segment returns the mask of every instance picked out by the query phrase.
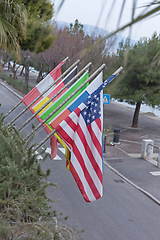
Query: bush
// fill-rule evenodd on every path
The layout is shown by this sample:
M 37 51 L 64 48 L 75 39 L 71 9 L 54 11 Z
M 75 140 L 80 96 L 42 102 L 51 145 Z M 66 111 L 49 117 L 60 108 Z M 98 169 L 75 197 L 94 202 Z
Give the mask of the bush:
M 46 181 L 50 173 L 50 169 L 44 172 L 41 167 L 41 161 L 45 160 L 48 154 L 42 153 L 43 159 L 38 161 L 37 155 L 34 150 L 34 146 L 30 146 L 28 142 L 24 141 L 17 130 L 12 126 L 7 126 L 4 122 L 3 114 L 0 114 L 0 239 L 8 240 L 12 239 L 13 240 L 19 239 L 23 240 L 40 239 L 73 239 L 77 239 L 78 235 L 70 228 L 65 226 L 61 226 L 57 224 L 57 219 L 54 211 L 51 211 L 49 204 L 53 201 L 47 197 L 46 187 L 50 185 L 57 187 L 57 185 Z
M 13 77 L 11 76 L 9 76 L 3 72 L 0 72 L 0 78 L 4 81 L 6 81 L 9 85 L 13 87 L 19 91 L 23 94 L 26 94 L 26 83 L 24 81 L 17 79 L 13 79 Z M 28 87 L 28 91 L 29 91 L 33 88 L 29 83 Z

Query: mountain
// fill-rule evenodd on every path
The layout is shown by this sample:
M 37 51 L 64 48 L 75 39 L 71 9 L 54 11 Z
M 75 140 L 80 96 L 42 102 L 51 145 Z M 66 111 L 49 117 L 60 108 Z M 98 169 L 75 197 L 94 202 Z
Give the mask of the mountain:
M 105 37 L 110 34 L 110 32 L 104 29 L 91 25 L 83 24 L 83 29 L 85 34 L 91 36 L 91 35 L 99 37 L 98 36 L 100 35 L 104 37 Z M 116 51 L 116 50 L 119 46 L 119 44 L 121 41 L 126 39 L 127 38 L 120 36 L 122 35 L 116 34 L 116 36 L 112 37 L 115 42 L 114 46 L 114 50 L 112 51 Z M 70 23 L 65 22 L 61 21 L 57 21 L 57 25 L 59 29 L 60 28 L 69 27 L 70 25 Z M 135 40 L 131 39 L 130 41 L 133 46 L 136 42 Z

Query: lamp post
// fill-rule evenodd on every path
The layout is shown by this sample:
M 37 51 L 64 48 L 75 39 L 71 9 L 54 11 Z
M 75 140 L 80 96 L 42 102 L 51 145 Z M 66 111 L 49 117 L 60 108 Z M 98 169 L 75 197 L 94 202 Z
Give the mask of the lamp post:
M 26 95 L 28 92 L 28 88 L 29 74 L 29 60 L 30 56 L 28 54 L 27 59 L 26 72 L 26 81 L 27 79 L 26 84 Z
M 2 57 L 3 50 L 1 50 L 0 65 L 0 73 L 3 69 L 3 55 Z

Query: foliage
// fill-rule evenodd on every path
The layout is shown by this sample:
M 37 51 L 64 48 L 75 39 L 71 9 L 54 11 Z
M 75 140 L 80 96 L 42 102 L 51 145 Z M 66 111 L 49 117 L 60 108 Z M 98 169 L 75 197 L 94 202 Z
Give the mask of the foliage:
M 26 83 L 23 81 L 19 79 L 15 79 L 11 76 L 9 76 L 3 72 L 0 73 L 0 78 L 5 81 L 11 86 L 18 90 L 19 91 L 23 94 L 26 94 Z M 28 89 L 29 87 L 29 91 L 33 88 L 29 83 Z
M 53 42 L 51 47 L 47 50 L 43 52 L 39 52 L 39 53 L 21 50 L 21 59 L 19 63 L 24 66 L 27 66 L 27 57 L 25 56 L 30 56 L 29 61 L 29 65 L 35 68 L 39 73 L 37 78 L 37 82 L 41 81 L 46 75 L 48 73 L 60 63 L 64 59 L 68 56 L 70 59 L 63 67 L 63 72 L 72 64 L 78 59 L 82 60 L 79 66 L 79 69 L 82 69 L 88 62 L 92 62 L 93 66 L 91 72 L 95 71 L 103 62 L 107 64 L 110 60 L 109 56 L 110 52 L 113 42 L 108 40 L 108 42 L 100 36 L 93 36 L 85 35 L 83 29 L 83 25 L 78 22 L 78 20 L 75 20 L 75 23 L 70 25 L 70 27 L 62 29 L 56 28 L 54 32 L 54 38 L 57 39 Z M 16 78 L 17 67 L 15 68 L 11 67 Z M 3 56 L 6 62 L 9 57 L 9 53 L 7 59 L 3 51 Z M 14 63 L 14 55 L 10 54 L 12 60 Z M 32 39 L 28 37 L 29 41 Z M 32 49 L 34 51 L 34 45 Z
M 55 23 L 51 20 L 53 16 L 53 5 L 49 0 L 41 1 L 36 0 L 36 1 L 31 0 L 27 1 L 17 0 L 19 2 L 24 4 L 27 10 L 28 15 L 27 28 L 27 38 L 22 40 L 21 41 L 20 46 L 21 44 L 21 49 L 25 50 L 29 50 L 28 49 L 32 52 L 36 52 L 37 53 L 42 52 L 50 47 L 53 42 L 55 39 L 53 36 L 54 24 Z
M 21 49 L 25 51 L 25 52 L 22 56 L 24 62 L 25 68 L 25 82 L 27 82 L 27 77 L 29 73 L 29 69 L 28 60 L 29 52 L 33 52 L 38 53 L 43 52 L 47 49 L 49 49 L 53 42 L 54 42 L 55 38 L 53 35 L 54 27 L 54 21 L 52 20 L 53 14 L 53 8 L 54 4 L 53 4 L 48 0 L 25 0 L 27 1 L 19 0 L 15 0 L 20 3 L 24 3 L 25 6 L 27 10 L 27 35 L 26 39 L 21 39 L 20 43 Z
M 48 50 L 43 54 L 45 62 L 48 65 L 49 71 L 58 65 L 67 55 L 70 59 L 63 67 L 64 70 L 69 67 L 69 65 L 73 64 L 78 59 L 80 59 L 81 63 L 80 62 L 79 68 L 83 68 L 87 63 L 91 61 L 93 65 L 92 71 L 93 71 L 103 63 L 107 63 L 107 57 L 110 52 L 111 47 L 112 43 L 107 41 L 100 36 L 93 36 L 85 35 L 83 29 L 83 25 L 78 22 L 78 20 L 75 20 L 75 23 L 70 25 L 70 27 L 60 28 L 56 27 L 58 28 L 54 31 L 55 36 L 56 34 L 56 39 L 49 50 Z
M 50 183 L 46 180 L 50 173 L 50 169 L 43 171 L 41 167 L 41 161 L 44 161 L 48 155 L 41 153 L 43 158 L 40 162 L 34 150 L 34 146 L 30 146 L 28 142 L 25 142 L 16 129 L 11 125 L 7 126 L 4 122 L 3 113 L 0 116 L 0 239 L 8 240 L 11 239 L 47 239 L 45 240 L 56 239 L 77 239 L 77 235 L 74 230 L 66 226 L 60 225 L 57 222 L 55 211 L 51 211 L 49 204 L 53 201 L 47 197 L 46 187 L 50 185 L 57 187 L 57 184 Z
M 47 63 L 45 58 L 46 54 L 44 53 L 40 53 L 38 54 L 34 53 L 30 53 L 30 65 L 34 67 L 38 72 L 36 83 L 38 83 L 48 74 L 49 70 L 49 68 L 48 63 Z M 51 71 L 53 68 L 52 66 L 52 68 Z
M 149 39 L 145 38 L 141 39 L 134 45 L 130 45 L 129 39 L 121 42 L 118 50 L 117 51 L 117 55 L 113 55 L 112 63 L 115 63 L 111 66 L 114 67 L 124 66 L 125 72 L 120 78 L 118 78 L 111 83 L 105 91 L 107 93 L 111 93 L 111 97 L 117 99 L 118 101 L 122 101 L 126 102 L 130 104 L 136 104 L 135 115 L 133 121 L 132 126 L 137 127 L 138 125 L 138 117 L 140 109 L 140 106 L 142 103 L 153 107 L 158 106 L 160 107 L 160 72 L 159 68 L 160 58 L 160 37 L 156 33 Z
M 24 4 L 24 5 L 26 8 L 29 14 L 35 17 L 37 17 L 38 20 L 43 18 L 46 22 L 47 21 L 50 20 L 53 16 L 53 6 L 55 5 L 51 4 L 51 1 L 47 0 L 16 0 L 16 2 Z M 45 16 L 45 19 L 44 18 Z
M 74 24 L 71 23 L 69 27 L 68 32 L 71 34 L 75 34 L 79 32 L 80 33 L 84 34 L 83 29 L 83 24 L 79 23 L 78 19 L 76 19 Z
M 0 2 L 0 47 L 6 50 L 7 49 L 11 49 L 15 51 L 15 52 L 19 52 L 19 40 L 23 38 L 24 39 L 26 35 L 26 11 L 23 5 L 21 4 L 16 3 L 18 2 L 7 0 L 3 0 L 1 1 Z
M 35 52 L 37 53 L 42 52 L 49 48 L 54 41 L 55 39 L 53 35 L 54 27 L 54 25 L 49 22 L 44 22 L 43 19 L 39 21 L 33 17 L 28 19 L 27 32 L 27 36 L 26 40 L 22 40 L 20 46 L 21 44 L 21 49 L 25 50 L 29 49 L 31 52 Z
M 20 44 L 21 49 L 27 51 L 21 56 L 23 63 L 24 61 L 26 75 L 25 80 L 27 82 L 28 69 L 27 64 L 27 59 L 29 52 L 37 52 L 35 53 L 43 52 L 51 46 L 55 39 L 53 35 L 54 27 L 54 21 L 52 20 L 53 14 L 53 4 L 48 0 L 43 1 L 25 0 L 27 1 L 19 0 L 9 1 L 3 0 L 0 4 L 4 7 L 1 8 L 2 12 L 2 16 L 6 24 L 6 19 L 9 23 L 9 26 L 5 26 L 5 32 L 3 28 L 0 28 L 0 33 L 2 41 L 7 39 L 7 43 L 6 48 L 8 48 L 10 43 L 12 49 L 16 42 L 16 50 Z M 12 53 L 12 61 L 17 64 L 17 57 L 20 57 L 18 50 L 18 56 L 16 51 L 14 53 L 14 57 Z M 12 68 L 15 79 L 16 77 L 16 68 Z M 1 34 L 6 32 L 6 38 Z M 10 41 L 10 34 L 13 35 Z M 1 11 L 0 13 L 0 20 L 1 22 Z M 4 24 L 2 21 L 2 27 Z M 4 43 L 3 48 L 4 50 Z M 25 22 L 25 27 L 24 25 Z
M 125 67 L 125 72 L 123 75 L 123 79 L 118 83 L 115 79 L 116 85 L 113 83 L 115 89 L 112 89 L 111 96 L 119 100 L 120 101 L 124 101 L 130 104 L 134 104 L 137 102 L 144 103 L 153 107 L 156 105 L 160 105 L 160 89 L 159 85 L 160 81 L 159 59 L 160 49 L 160 36 L 157 36 L 157 34 L 154 34 L 151 39 L 144 38 L 140 40 L 133 46 L 130 45 L 128 40 L 121 42 L 118 50 L 116 59 L 115 63 L 117 67 L 121 65 Z M 125 61 L 127 55 L 127 63 Z M 109 86 L 107 89 L 109 90 Z

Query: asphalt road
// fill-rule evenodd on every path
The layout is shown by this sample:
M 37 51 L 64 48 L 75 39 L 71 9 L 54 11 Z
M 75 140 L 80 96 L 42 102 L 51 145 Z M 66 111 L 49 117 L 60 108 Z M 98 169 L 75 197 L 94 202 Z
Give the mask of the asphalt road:
M 65 167 L 65 160 L 59 161 L 52 161 L 48 158 L 42 165 L 43 169 L 51 168 L 51 173 L 49 180 L 60 185 L 58 190 L 53 187 L 48 187 L 48 194 L 51 199 L 55 200 L 59 199 L 59 201 L 52 204 L 52 206 L 59 214 L 62 212 L 64 217 L 69 216 L 68 220 L 64 222 L 77 230 L 85 230 L 81 235 L 82 239 L 87 240 L 95 240 L 99 239 L 104 240 L 159 240 L 160 236 L 160 230 L 159 226 L 160 222 L 160 207 L 154 202 L 142 193 L 128 183 L 121 179 L 118 175 L 111 171 L 108 167 L 104 165 L 104 196 L 99 200 L 92 203 L 86 203 L 83 199 L 69 171 Z M 19 100 L 18 98 L 1 85 L 0 86 L 0 102 L 2 105 L 0 108 L 0 112 L 7 113 Z M 32 114 L 28 112 L 15 123 L 19 126 Z M 45 131 L 40 131 L 36 136 L 35 140 L 38 142 L 45 136 Z M 17 113 L 16 111 L 6 119 L 8 123 Z M 28 127 L 22 134 L 26 134 L 32 128 Z M 24 106 L 22 106 L 18 109 L 18 113 Z M 107 117 L 105 114 L 105 118 L 107 121 Z M 36 120 L 33 124 L 37 124 Z M 108 109 L 108 116 L 110 113 Z M 123 119 L 119 120 L 123 122 Z

